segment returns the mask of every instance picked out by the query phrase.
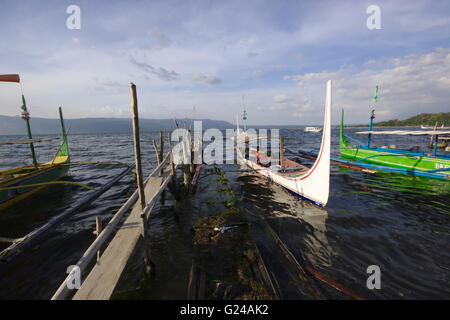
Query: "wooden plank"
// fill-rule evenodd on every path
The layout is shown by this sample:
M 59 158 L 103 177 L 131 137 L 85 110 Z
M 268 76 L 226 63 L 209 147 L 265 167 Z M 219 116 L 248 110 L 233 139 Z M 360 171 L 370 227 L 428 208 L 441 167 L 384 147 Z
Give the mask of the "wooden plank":
M 110 298 L 135 247 L 141 235 L 142 221 L 141 215 L 142 209 L 140 202 L 136 203 L 127 219 L 117 232 L 114 238 L 101 256 L 99 261 L 94 267 L 85 280 L 80 288 L 73 297 L 74 300 L 105 300 Z M 163 183 L 166 179 L 170 178 L 169 170 L 163 177 L 151 177 L 144 189 L 146 199 L 151 199 L 152 205 L 156 202 L 153 199 L 160 189 Z
M 83 274 L 88 265 L 92 260 L 95 254 L 99 249 L 109 238 L 113 231 L 116 227 L 124 214 L 135 204 L 138 198 L 138 189 L 133 194 L 122 206 L 116 213 L 101 233 L 91 245 L 76 264 Z M 55 293 L 52 298 L 52 300 L 61 300 L 66 299 L 70 292 L 66 285 L 70 280 L 75 272 L 74 269 L 67 277 Z M 144 183 L 145 187 L 150 182 L 151 178 L 159 173 L 162 167 L 168 159 L 169 154 L 167 154 L 162 164 L 155 169 L 153 171 L 147 178 Z

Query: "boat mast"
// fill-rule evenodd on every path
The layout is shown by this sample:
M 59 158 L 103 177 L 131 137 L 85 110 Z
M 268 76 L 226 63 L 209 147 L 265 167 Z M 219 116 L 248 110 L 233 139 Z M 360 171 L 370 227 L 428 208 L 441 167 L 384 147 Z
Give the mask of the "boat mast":
M 373 120 L 375 117 L 375 110 L 373 109 L 371 113 L 370 120 L 370 124 L 369 131 L 372 131 L 373 124 Z M 368 137 L 367 147 L 370 148 L 370 145 L 371 135 L 369 132 Z
M 62 108 L 60 106 L 59 108 L 59 113 L 60 121 L 62 132 L 63 139 L 66 140 L 67 137 L 66 134 L 64 123 L 62 112 Z
M 21 108 L 23 110 L 21 118 L 25 121 L 27 130 L 28 138 L 31 139 L 32 139 L 32 137 L 30 125 L 29 121 L 30 115 L 26 107 L 26 103 L 23 92 L 22 93 L 22 100 L 23 104 Z M 32 142 L 30 142 L 30 146 L 33 163 L 34 167 L 37 169 L 38 166 L 35 153 L 34 146 Z
M 30 126 L 29 121 L 30 116 L 27 110 L 22 85 L 20 80 L 20 76 L 17 74 L 4 74 L 0 75 L 0 82 L 12 82 L 19 83 L 22 95 L 22 100 L 23 104 L 21 108 L 22 108 L 23 112 L 22 113 L 22 119 L 24 119 L 25 120 L 27 129 L 28 137 L 30 140 L 32 139 L 31 130 Z M 32 155 L 33 163 L 34 167 L 37 169 L 38 166 L 34 149 L 34 146 L 32 142 L 30 142 L 30 147 Z
M 369 131 L 372 131 L 373 124 L 373 120 L 375 117 L 375 109 L 373 109 L 372 110 L 370 120 L 370 124 Z M 374 108 L 375 108 L 375 106 L 378 101 L 378 85 L 376 85 L 374 99 Z M 370 147 L 371 134 L 369 133 L 368 135 L 367 148 L 371 148 Z
M 247 113 L 245 109 L 244 98 L 244 96 L 242 97 L 243 101 L 243 108 L 242 117 L 244 124 L 244 132 L 246 132 L 246 127 Z

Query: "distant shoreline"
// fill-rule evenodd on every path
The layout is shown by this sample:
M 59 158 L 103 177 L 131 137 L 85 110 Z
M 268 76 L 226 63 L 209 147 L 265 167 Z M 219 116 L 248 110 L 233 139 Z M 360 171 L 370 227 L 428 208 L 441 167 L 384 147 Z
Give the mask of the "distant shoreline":
M 374 124 L 373 127 L 376 128 L 421 128 L 421 126 L 413 125 L 408 126 L 408 125 L 390 126 L 378 126 Z M 344 128 L 369 128 L 369 125 L 344 125 Z M 337 128 L 340 128 L 340 125 L 338 125 Z

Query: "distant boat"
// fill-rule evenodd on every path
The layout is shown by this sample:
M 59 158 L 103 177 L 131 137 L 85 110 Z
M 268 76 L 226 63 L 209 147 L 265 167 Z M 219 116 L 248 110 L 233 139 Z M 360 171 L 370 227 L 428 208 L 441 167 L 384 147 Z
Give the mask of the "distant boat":
M 241 132 L 238 125 L 237 134 L 235 138 L 239 147 L 236 148 L 239 159 L 244 162 L 247 166 L 255 170 L 255 172 L 270 179 L 291 192 L 317 205 L 322 207 L 326 205 L 329 197 L 330 169 L 331 111 L 331 79 L 327 84 L 323 131 L 320 150 L 317 159 L 311 168 L 301 165 L 296 162 L 284 157 L 284 148 L 280 144 L 280 158 L 274 158 L 270 155 L 254 148 L 250 148 L 247 141 L 252 140 L 252 137 L 249 138 L 245 131 Z M 245 149 L 244 153 L 240 149 Z M 252 160 L 256 157 L 256 161 Z M 267 165 L 262 164 L 267 162 Z
M 317 133 L 323 130 L 321 129 L 323 128 L 317 127 L 307 127 L 303 130 L 306 132 L 310 132 Z
M 59 112 L 62 131 L 62 143 L 54 156 L 53 160 L 43 164 L 38 164 L 35 153 L 33 143 L 52 139 L 47 138 L 33 139 L 31 135 L 31 131 L 29 121 L 29 114 L 26 107 L 24 95 L 22 94 L 23 107 L 22 117 L 26 124 L 29 139 L 25 140 L 2 142 L 0 145 L 23 144 L 29 144 L 30 146 L 33 165 L 21 167 L 0 171 L 0 210 L 18 202 L 44 188 L 68 173 L 70 160 L 66 134 L 63 121 L 61 108 L 59 108 Z M 19 75 L 0 75 L 0 82 L 20 82 Z

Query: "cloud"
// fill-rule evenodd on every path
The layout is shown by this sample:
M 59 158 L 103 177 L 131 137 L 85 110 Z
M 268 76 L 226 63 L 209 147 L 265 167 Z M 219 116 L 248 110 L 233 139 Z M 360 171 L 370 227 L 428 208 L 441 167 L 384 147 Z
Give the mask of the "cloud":
M 126 83 L 122 83 L 117 81 L 101 81 L 96 77 L 94 77 L 95 84 L 92 87 L 94 91 L 102 91 L 119 93 L 120 92 L 128 91 L 128 87 Z
M 290 68 L 286 65 L 266 65 L 252 71 L 252 76 L 255 77 L 259 77 L 265 74 L 273 72 L 276 72 L 289 69 Z
M 202 74 L 194 74 L 192 77 L 193 80 L 196 81 L 204 83 L 210 85 L 215 85 L 221 83 L 222 81 L 220 78 L 212 75 L 206 74 L 200 73 Z
M 372 100 L 375 86 L 380 85 L 379 100 L 376 109 L 380 117 L 376 118 L 380 121 L 398 118 L 403 119 L 424 112 L 438 112 L 444 109 L 449 110 L 450 92 L 449 88 L 450 80 L 448 76 L 450 72 L 450 49 L 438 48 L 434 51 L 426 54 L 413 54 L 398 58 L 389 59 L 384 62 L 370 61 L 365 65 L 380 66 L 376 69 L 366 69 L 360 70 L 353 68 L 341 68 L 336 71 L 327 71 L 285 76 L 284 79 L 296 82 L 300 92 L 308 92 L 318 97 L 323 90 L 325 83 L 330 78 L 333 82 L 333 104 L 335 108 L 344 108 L 350 110 L 353 118 L 362 120 L 366 117 L 372 105 Z
M 153 27 L 148 33 L 156 42 L 160 48 L 164 48 L 169 47 L 172 43 L 173 41 L 164 33 L 158 28 L 157 27 Z
M 283 103 L 291 101 L 291 99 L 285 95 L 283 94 L 279 94 L 281 95 L 274 96 L 273 101 L 279 103 Z
M 67 3 L 43 4 L 32 1 L 6 2 L 2 8 L 8 14 L 0 22 L 3 38 L 0 42 L 0 69 L 5 73 L 20 73 L 25 93 L 34 116 L 55 116 L 55 106 L 62 104 L 68 117 L 82 117 L 107 105 L 111 107 L 129 105 L 129 83 L 134 82 L 139 87 L 140 108 L 148 107 L 146 117 L 183 117 L 192 113 L 182 106 L 196 104 L 206 117 L 235 121 L 234 114 L 241 109 L 241 95 L 248 97 L 249 123 L 290 124 L 322 123 L 326 80 L 333 79 L 334 110 L 344 107 L 350 111 L 345 118 L 354 122 L 366 122 L 375 84 L 381 84 L 380 101 L 377 107 L 377 120 L 405 117 L 426 111 L 448 111 L 449 62 L 435 47 L 448 46 L 448 35 L 450 31 L 449 2 L 439 1 L 430 6 L 428 1 L 403 2 L 380 0 L 376 3 L 381 7 L 382 30 L 368 30 L 366 24 L 368 2 L 323 0 L 319 2 L 292 1 L 278 2 L 273 1 L 249 2 L 230 0 L 207 6 L 195 1 L 137 1 L 133 6 L 119 1 L 109 1 L 106 11 L 99 2 L 88 1 L 82 4 L 82 13 L 95 12 L 95 19 L 82 19 L 82 29 L 75 32 L 65 28 L 64 14 Z M 15 114 L 18 102 L 18 88 L 10 84 L 0 85 L 0 114 Z M 275 99 L 280 94 L 292 100 Z
M 130 111 L 125 112 L 123 107 L 112 107 L 108 105 L 99 108 L 95 108 L 91 109 L 91 113 L 105 117 L 111 117 L 115 118 L 116 117 L 120 117 L 129 116 Z M 128 110 L 128 109 L 129 108 L 125 109 Z
M 179 78 L 179 74 L 172 70 L 173 71 L 168 71 L 167 69 L 160 67 L 154 67 L 144 62 L 140 62 L 136 61 L 133 57 L 130 57 L 130 62 L 141 69 L 143 71 L 149 74 L 151 74 L 155 75 L 160 79 L 164 81 L 169 81 L 178 80 Z

